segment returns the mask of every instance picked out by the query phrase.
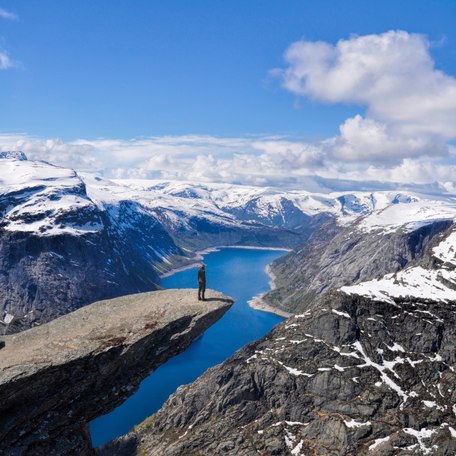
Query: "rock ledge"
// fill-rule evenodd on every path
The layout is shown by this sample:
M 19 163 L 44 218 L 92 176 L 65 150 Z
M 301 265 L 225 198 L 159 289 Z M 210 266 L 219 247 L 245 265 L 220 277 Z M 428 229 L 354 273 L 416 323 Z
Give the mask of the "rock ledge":
M 141 380 L 169 358 L 184 350 L 189 344 L 228 310 L 234 300 L 216 292 L 208 291 L 208 300 L 201 302 L 195 299 L 195 290 L 160 290 L 97 302 L 48 323 L 11 336 L 4 336 L 5 347 L 0 350 L 0 454 L 19 455 L 82 454 L 92 454 L 87 422 L 111 410 L 121 403 L 136 390 Z

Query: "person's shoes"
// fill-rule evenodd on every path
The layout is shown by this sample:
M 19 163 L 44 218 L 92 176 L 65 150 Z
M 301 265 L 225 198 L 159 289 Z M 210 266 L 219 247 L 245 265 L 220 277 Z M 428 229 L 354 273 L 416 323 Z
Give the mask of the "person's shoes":
M 203 299 L 200 297 L 198 297 L 199 302 L 201 300 Z

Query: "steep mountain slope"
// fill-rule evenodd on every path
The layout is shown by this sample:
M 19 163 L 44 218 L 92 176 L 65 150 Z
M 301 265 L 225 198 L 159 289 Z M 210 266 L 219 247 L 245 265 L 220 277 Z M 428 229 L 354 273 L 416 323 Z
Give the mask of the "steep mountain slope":
M 40 162 L 32 162 L 7 156 L 0 161 L 1 180 L 0 197 L 0 310 L 3 322 L 2 331 L 12 331 L 50 320 L 96 300 L 141 291 L 154 290 L 158 277 L 155 265 L 162 263 L 164 257 L 184 255 L 157 220 L 145 213 L 139 205 L 132 201 L 121 202 L 112 212 L 101 209 L 88 197 L 85 184 L 77 173 Z
M 451 228 L 437 237 L 417 266 L 408 267 L 394 274 L 388 274 L 376 280 L 368 281 L 355 285 L 342 287 L 341 291 L 348 294 L 365 296 L 377 300 L 393 303 L 395 299 L 405 297 L 446 302 L 451 301 L 456 301 L 456 229 L 453 225 Z
M 308 242 L 298 249 L 274 262 L 271 269 L 275 279 L 276 288 L 264 297 L 268 304 L 279 307 L 287 312 L 300 312 L 304 305 L 330 289 L 377 278 L 387 273 L 395 273 L 409 264 L 420 261 L 427 247 L 437 235 L 444 232 L 452 226 L 456 217 L 456 203 L 453 199 L 438 200 L 414 198 L 400 201 L 398 196 L 393 204 L 349 222 L 344 225 L 331 223 L 324 225 L 312 235 Z
M 431 243 L 424 253 L 421 263 L 393 276 L 388 275 L 379 281 L 364 283 L 326 294 L 303 307 L 304 312 L 283 322 L 261 340 L 245 347 L 224 363 L 208 371 L 193 384 L 179 388 L 160 411 L 125 436 L 112 442 L 98 453 L 124 455 L 143 454 L 168 456 L 214 454 L 259 455 L 453 455 L 456 451 L 456 354 L 456 231 L 449 230 Z

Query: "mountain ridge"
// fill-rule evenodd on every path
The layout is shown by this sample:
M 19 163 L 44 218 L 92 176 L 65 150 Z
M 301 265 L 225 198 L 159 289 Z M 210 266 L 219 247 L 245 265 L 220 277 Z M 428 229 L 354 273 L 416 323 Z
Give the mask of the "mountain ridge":
M 3 153 L 0 163 L 0 282 L 0 318 L 3 322 L 0 331 L 13 331 L 46 321 L 99 299 L 156 289 L 161 275 L 173 269 L 193 262 L 197 257 L 196 252 L 221 245 L 229 245 L 296 248 L 304 243 L 319 227 L 333 225 L 335 230 L 345 229 L 359 220 L 370 220 L 363 228 L 363 233 L 394 231 L 406 221 L 410 227 L 435 223 L 444 213 L 448 220 L 456 217 L 456 201 L 447 195 L 433 197 L 407 192 L 355 192 L 320 194 L 297 190 L 284 192 L 277 189 L 234 185 L 142 180 L 112 181 L 94 175 L 54 166 L 45 162 L 29 161 L 22 152 Z M 80 269 L 86 265 L 87 275 Z

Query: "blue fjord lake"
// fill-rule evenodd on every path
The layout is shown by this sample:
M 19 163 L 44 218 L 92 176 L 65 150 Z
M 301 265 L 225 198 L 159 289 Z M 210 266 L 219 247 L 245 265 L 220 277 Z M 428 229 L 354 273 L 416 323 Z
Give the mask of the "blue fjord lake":
M 204 255 L 208 288 L 215 289 L 234 298 L 236 302 L 226 314 L 200 337 L 184 352 L 169 360 L 143 380 L 137 392 L 109 414 L 99 417 L 90 423 L 90 428 L 93 446 L 97 447 L 129 431 L 132 427 L 157 411 L 167 399 L 179 386 L 192 382 L 209 368 L 224 361 L 244 345 L 260 338 L 283 319 L 277 315 L 253 309 L 247 304 L 253 297 L 269 290 L 269 278 L 265 271 L 265 267 L 284 253 L 283 251 L 240 248 L 224 248 Z M 197 286 L 197 268 L 181 271 L 162 279 L 161 285 L 166 288 L 193 288 Z M 197 292 L 195 288 L 195 299 L 197 299 Z

